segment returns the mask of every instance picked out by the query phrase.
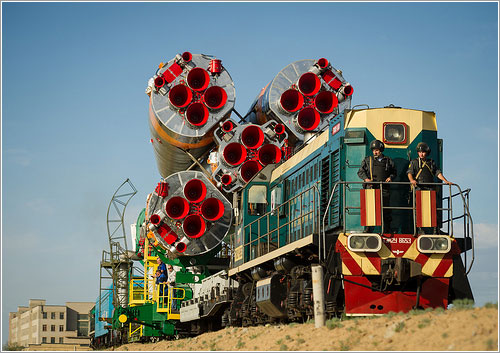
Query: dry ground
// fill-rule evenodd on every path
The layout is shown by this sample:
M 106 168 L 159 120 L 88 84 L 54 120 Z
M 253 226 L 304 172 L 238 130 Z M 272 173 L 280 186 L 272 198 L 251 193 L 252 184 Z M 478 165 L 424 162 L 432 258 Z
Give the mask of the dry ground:
M 122 351 L 208 351 L 212 350 L 223 351 L 339 351 L 343 350 L 366 351 L 469 351 L 498 350 L 498 310 L 496 304 L 480 308 L 456 308 L 448 310 L 421 311 L 404 314 L 392 314 L 376 317 L 353 318 L 327 321 L 327 327 L 315 328 L 314 323 L 263 326 L 243 328 L 228 328 L 215 332 L 205 333 L 199 337 L 145 344 L 135 343 L 124 345 L 115 349 Z

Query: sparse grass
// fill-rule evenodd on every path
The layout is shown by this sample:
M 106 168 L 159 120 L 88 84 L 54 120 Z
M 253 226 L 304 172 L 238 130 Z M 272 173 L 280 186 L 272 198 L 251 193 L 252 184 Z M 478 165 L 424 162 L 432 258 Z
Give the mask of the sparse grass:
M 183 347 L 184 346 L 184 342 L 178 342 L 177 347 Z
M 414 316 L 412 315 L 420 315 L 426 312 L 423 310 L 415 309 L 409 310 L 408 315 Z
M 419 329 L 429 326 L 430 322 L 431 324 L 431 319 L 427 318 L 423 319 L 420 323 L 419 321 L 418 328 L 421 328 Z
M 303 338 L 299 338 L 298 340 L 297 338 L 297 343 L 300 344 L 305 343 L 305 340 Z
M 288 351 L 288 349 L 287 345 L 283 344 L 281 344 L 280 347 L 280 351 Z
M 291 342 L 291 341 L 295 340 L 289 336 L 291 335 L 286 335 L 285 338 L 286 340 Z
M 276 343 L 279 345 L 281 345 L 283 343 L 283 339 L 279 339 Z
M 488 302 L 483 306 L 486 308 L 494 308 L 498 309 L 498 303 L 494 303 Z
M 474 307 L 474 301 L 470 299 L 457 299 L 452 302 L 453 308 L 458 310 L 471 309 Z
M 397 314 L 398 313 L 391 311 L 386 314 L 384 316 L 388 318 L 391 318 L 397 315 Z
M 348 342 L 340 341 L 340 350 L 342 351 L 346 351 L 350 350 L 350 348 L 348 344 L 346 343 Z
M 442 338 L 444 338 L 444 339 L 448 337 L 448 333 L 447 332 L 443 332 L 442 334 Z
M 215 342 L 212 342 L 210 345 L 210 350 L 213 351 L 214 351 L 218 350 Z
M 217 338 L 220 338 L 218 339 L 222 338 L 222 335 L 218 335 Z
M 396 325 L 395 330 L 395 332 L 400 332 L 405 328 L 405 324 L 404 322 L 400 322 Z
M 295 327 L 297 324 L 298 323 L 292 322 L 287 325 L 290 327 Z
M 243 348 L 245 346 L 245 342 L 241 341 L 241 338 L 240 338 L 237 343 L 236 346 L 236 348 Z
M 486 342 L 486 348 L 487 346 L 486 350 L 493 350 L 497 347 L 494 346 L 494 340 L 492 339 L 488 339 Z
M 314 324 L 314 322 L 315 322 L 313 318 L 309 319 L 306 321 L 306 324 Z
M 260 335 L 256 334 L 253 334 L 249 336 L 249 339 L 254 339 L 258 337 Z
M 128 351 L 129 350 L 127 346 L 124 346 L 123 349 L 124 351 Z
M 340 328 L 344 326 L 343 325 L 338 318 L 334 318 L 326 321 L 326 327 L 331 330 L 332 329 L 336 328 Z

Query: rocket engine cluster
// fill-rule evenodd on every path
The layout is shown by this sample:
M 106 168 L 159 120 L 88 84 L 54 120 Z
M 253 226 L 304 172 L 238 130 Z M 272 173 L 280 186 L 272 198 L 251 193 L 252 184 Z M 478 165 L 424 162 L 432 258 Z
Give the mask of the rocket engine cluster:
M 312 134 L 326 128 L 329 120 L 342 110 L 350 107 L 352 88 L 344 79 L 340 70 L 334 69 L 327 59 L 297 61 L 288 65 L 261 91 L 248 112 L 245 121 L 236 122 L 230 118 L 235 102 L 235 87 L 231 77 L 219 59 L 208 55 L 186 52 L 177 55 L 165 64 L 161 64 L 153 77 L 149 80 L 146 92 L 150 98 L 149 111 L 149 125 L 158 169 L 162 179 L 147 200 L 145 233 L 155 246 L 161 247 L 171 257 L 201 255 L 213 249 L 222 242 L 231 227 L 233 214 L 231 202 L 232 193 L 239 191 L 265 167 L 287 159 L 293 147 L 301 144 Z

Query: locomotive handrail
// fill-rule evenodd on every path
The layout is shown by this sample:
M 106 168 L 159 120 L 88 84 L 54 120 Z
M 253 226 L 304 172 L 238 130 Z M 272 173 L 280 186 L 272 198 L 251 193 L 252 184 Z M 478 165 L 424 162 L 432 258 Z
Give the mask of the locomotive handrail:
M 452 183 L 448 185 L 450 195 L 443 197 L 442 200 L 448 199 L 448 207 L 438 207 L 435 211 L 448 211 L 448 220 L 442 220 L 441 223 L 448 223 L 448 234 L 454 238 L 453 220 L 464 218 L 464 244 L 467 238 L 471 239 L 472 260 L 467 268 L 467 260 L 466 249 L 464 252 L 464 265 L 467 275 L 470 271 L 475 258 L 474 241 L 473 223 L 468 204 L 468 198 L 470 189 L 465 189 L 463 192 L 458 184 Z M 339 185 L 343 185 L 343 219 L 342 226 L 344 233 L 346 230 L 346 210 L 351 209 L 361 209 L 361 207 L 350 207 L 346 206 L 345 188 L 352 184 L 370 184 L 379 187 L 381 191 L 383 185 L 411 185 L 411 182 L 380 182 L 372 181 L 368 182 L 360 181 L 337 181 L 332 187 L 327 205 L 324 212 L 320 231 L 322 236 L 322 243 L 326 244 L 325 222 L 330 208 L 333 197 L 335 194 Z M 412 207 L 396 206 L 384 206 L 382 198 L 381 201 L 381 228 L 384 228 L 383 213 L 384 208 L 385 209 L 412 210 L 413 220 L 414 235 L 417 236 L 416 217 L 416 188 L 411 186 L 412 198 Z M 461 197 L 464 210 L 464 214 L 453 218 L 453 212 L 452 199 L 457 196 Z M 418 183 L 418 186 L 427 186 L 431 187 L 447 185 L 443 183 Z M 458 187 L 458 192 L 453 195 L 451 191 L 453 186 Z M 323 249 L 323 257 L 326 257 L 325 249 Z M 321 256 L 321 249 L 319 249 L 320 254 Z
M 245 235 L 248 228 L 250 232 L 250 241 L 243 241 L 243 248 L 254 243 L 259 244 L 259 240 L 267 237 L 267 252 L 269 252 L 272 233 L 278 233 L 278 239 L 277 248 L 279 248 L 279 232 L 282 228 L 288 227 L 287 239 L 287 245 L 291 240 L 291 227 L 287 226 L 296 222 L 304 220 L 312 215 L 312 222 L 319 235 L 320 230 L 319 217 L 319 202 L 318 202 L 313 202 L 313 207 L 308 211 L 304 213 L 303 209 L 304 209 L 303 199 L 305 194 L 310 195 L 312 191 L 314 196 L 313 198 L 317 197 L 318 201 L 320 198 L 320 192 L 316 185 L 312 185 L 312 186 L 293 197 L 282 204 L 278 205 L 273 209 L 243 227 L 243 238 Z M 300 199 L 300 210 L 295 211 L 301 213 L 297 216 L 290 215 L 290 205 Z M 289 215 L 288 221 L 280 225 L 279 220 L 280 210 L 286 207 L 288 210 L 287 214 Z M 276 228 L 270 229 L 269 220 L 275 213 L 278 220 Z M 257 224 L 257 238 L 251 240 L 252 226 Z M 267 225 L 266 232 L 261 235 L 261 223 L 266 217 Z M 303 237 L 303 231 L 301 226 L 300 228 L 301 238 Z M 260 248 L 256 250 L 260 253 Z

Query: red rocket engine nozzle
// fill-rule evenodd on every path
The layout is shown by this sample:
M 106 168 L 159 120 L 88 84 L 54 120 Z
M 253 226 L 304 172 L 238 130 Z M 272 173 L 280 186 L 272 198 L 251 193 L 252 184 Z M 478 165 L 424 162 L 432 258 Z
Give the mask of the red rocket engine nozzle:
M 249 160 L 244 163 L 243 164 L 240 169 L 240 174 L 244 182 L 249 182 L 262 168 L 262 167 L 258 162 L 253 160 Z
M 185 217 L 188 213 L 189 211 L 189 204 L 187 200 L 181 197 L 177 196 L 168 200 L 165 206 L 165 210 L 168 216 L 173 219 L 181 219 Z
M 260 163 L 264 166 L 268 165 L 269 164 L 279 163 L 281 160 L 281 151 L 279 147 L 273 144 L 265 144 L 258 152 L 258 159 Z
M 186 118 L 189 123 L 195 127 L 201 127 L 207 123 L 209 115 L 208 109 L 200 102 L 196 102 L 191 104 L 190 104 L 186 111 Z
M 319 58 L 317 62 L 319 67 L 322 69 L 326 68 L 328 66 L 329 62 L 326 58 Z
M 216 198 L 207 198 L 203 203 L 201 207 L 201 213 L 204 218 L 209 221 L 215 221 L 219 219 L 223 216 L 225 210 L 222 201 Z
M 187 63 L 191 61 L 192 59 L 192 55 L 191 53 L 186 51 L 182 55 L 182 59 Z
M 336 95 L 329 91 L 322 91 L 315 97 L 314 104 L 316 108 L 320 113 L 329 114 L 333 112 L 334 108 L 338 106 L 338 100 L 336 96 Z
M 208 72 L 204 69 L 199 67 L 194 67 L 196 68 L 191 69 L 187 76 L 187 82 L 190 88 L 194 90 L 195 91 L 202 91 L 206 89 L 208 87 L 210 80 Z
M 232 122 L 228 120 L 229 121 L 225 121 L 222 125 L 222 130 L 225 132 L 229 132 L 233 130 L 234 126 L 234 124 Z
M 207 193 L 207 188 L 204 182 L 198 179 L 193 179 L 189 181 L 188 181 L 184 187 L 184 194 L 187 199 L 191 202 L 193 203 L 197 203 L 203 200 L 205 197 Z
M 264 141 L 264 134 L 262 130 L 259 126 L 255 125 L 251 125 L 245 128 L 244 128 L 241 134 L 241 138 L 242 142 L 245 146 L 246 147 L 250 149 L 256 149 L 260 147 L 263 143 Z
M 276 134 L 280 135 L 284 133 L 285 132 L 285 128 L 284 124 L 278 123 L 280 124 L 276 124 L 275 128 L 274 126 L 274 132 L 275 130 Z
M 196 214 L 192 214 L 187 217 L 186 218 L 183 223 L 182 227 L 184 232 L 189 238 L 193 238 L 193 239 L 201 237 L 205 231 L 206 227 L 205 221 L 204 221 L 200 215 Z
M 204 92 L 203 99 L 208 108 L 215 110 L 222 108 L 226 104 L 227 100 L 227 93 L 222 87 L 218 86 L 211 86 Z
M 343 90 L 344 95 L 347 96 L 351 96 L 353 93 L 353 89 L 351 85 L 346 85 Z
M 175 86 L 171 89 L 170 90 L 168 95 L 170 103 L 177 108 L 183 108 L 187 106 L 191 103 L 192 97 L 192 92 L 187 86 L 180 84 Z
M 225 162 L 232 166 L 236 166 L 239 165 L 244 162 L 247 156 L 247 152 L 243 145 L 239 143 L 235 142 L 229 144 L 224 148 L 223 153 L 223 157 Z
M 283 109 L 288 112 L 292 113 L 297 111 L 302 108 L 302 107 L 304 103 L 304 98 L 301 93 L 294 89 L 289 89 L 284 92 L 283 93 L 280 98 L 280 104 Z
M 319 91 L 321 87 L 321 83 L 319 77 L 315 74 L 311 72 L 307 72 L 303 74 L 302 74 L 300 78 L 299 77 L 298 85 L 299 89 L 303 94 L 307 96 L 311 96 L 315 95 Z
M 154 84 L 156 88 L 160 88 L 164 86 L 166 82 L 165 83 L 165 79 L 161 76 L 159 76 L 154 79 Z
M 154 225 L 159 225 L 159 224 L 161 221 L 161 217 L 157 214 L 152 214 L 150 218 L 150 222 Z
M 319 114 L 314 108 L 310 107 L 306 107 L 299 112 L 297 120 L 299 127 L 305 131 L 309 131 L 313 130 L 319 125 L 320 121 L 320 116 Z
M 222 175 L 221 180 L 222 184 L 226 186 L 230 184 L 231 184 L 232 180 L 232 179 L 231 175 L 227 174 L 223 174 L 225 175 Z
M 181 242 L 180 242 L 176 244 L 176 250 L 181 253 L 185 252 L 186 248 L 187 250 L 187 245 L 185 243 Z

